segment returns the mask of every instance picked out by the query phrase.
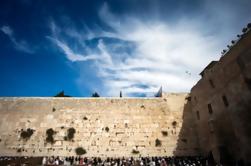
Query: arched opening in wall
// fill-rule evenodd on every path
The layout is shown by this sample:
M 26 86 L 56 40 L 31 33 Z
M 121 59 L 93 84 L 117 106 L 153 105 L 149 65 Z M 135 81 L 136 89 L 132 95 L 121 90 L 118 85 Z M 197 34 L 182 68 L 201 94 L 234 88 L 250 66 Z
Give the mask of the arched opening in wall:
M 225 164 L 230 165 L 234 164 L 233 156 L 230 154 L 228 148 L 225 146 L 219 146 L 220 159 L 220 163 L 224 163 Z
M 210 115 L 213 114 L 213 110 L 211 104 L 208 104 L 208 111 Z
M 245 77 L 244 80 L 246 84 L 250 91 L 251 91 L 251 78 L 249 78 Z
M 213 88 L 215 88 L 215 85 L 212 79 L 209 79 L 210 86 Z
M 214 124 L 214 120 L 212 119 L 211 118 L 208 122 L 209 129 L 211 133 L 214 133 L 214 127 L 215 129 Z
M 199 111 L 196 111 L 196 114 L 197 120 L 200 120 L 200 115 Z
M 223 94 L 222 99 L 224 104 L 227 108 L 229 105 L 229 103 L 226 96 L 224 95 Z
M 238 156 L 241 154 L 238 152 L 240 142 L 238 136 L 233 128 L 232 120 L 230 116 L 223 111 L 222 112 L 217 114 L 217 117 L 212 122 L 214 130 L 214 140 L 215 141 L 211 142 L 214 146 L 217 153 L 214 154 L 217 159 L 217 161 L 224 165 L 234 165 L 233 161 L 238 159 Z
M 212 151 L 210 151 L 208 157 L 208 164 L 211 165 L 215 165 L 215 159 L 214 159 Z

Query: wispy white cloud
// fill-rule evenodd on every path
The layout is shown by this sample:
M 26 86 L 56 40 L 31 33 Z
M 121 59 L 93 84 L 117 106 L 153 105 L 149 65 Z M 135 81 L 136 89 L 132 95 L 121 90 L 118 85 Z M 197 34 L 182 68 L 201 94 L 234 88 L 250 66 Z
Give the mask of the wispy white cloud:
M 99 40 L 97 45 L 93 47 L 89 47 L 83 44 L 82 48 L 88 51 L 82 54 L 78 52 L 74 53 L 68 44 L 59 39 L 60 34 L 55 35 L 51 38 L 59 48 L 63 50 L 67 58 L 71 61 L 93 61 L 97 68 L 97 75 L 101 80 L 105 89 L 98 89 L 106 95 L 117 95 L 121 89 L 125 95 L 129 95 L 137 93 L 144 93 L 147 95 L 153 95 L 161 85 L 165 91 L 172 92 L 180 92 L 189 91 L 193 85 L 197 82 L 199 78 L 198 73 L 212 60 L 219 58 L 219 53 L 222 48 L 222 41 L 214 35 L 207 32 L 198 31 L 199 27 L 196 22 L 182 17 L 175 25 L 159 20 L 143 20 L 139 18 L 127 16 L 119 17 L 110 12 L 108 4 L 104 3 L 99 12 L 100 19 L 114 31 L 110 32 L 104 30 L 100 27 L 92 29 L 86 26 L 85 33 L 70 28 L 70 36 L 75 38 L 79 43 L 83 43 L 94 38 L 98 38 Z M 105 38 L 112 39 L 116 39 L 116 41 L 105 40 Z
M 11 28 L 8 26 L 2 26 L 1 29 L 1 31 L 7 35 L 12 36 L 13 32 Z
M 0 29 L 2 32 L 8 36 L 10 40 L 13 44 L 15 48 L 16 49 L 20 51 L 22 51 L 26 53 L 32 54 L 34 53 L 34 49 L 30 47 L 26 41 L 22 40 L 20 40 L 18 41 L 14 36 L 13 29 L 12 31 L 11 27 L 4 25 L 6 26 L 2 26 Z
M 65 43 L 61 41 L 56 38 L 50 37 L 48 36 L 47 38 L 51 40 L 56 43 L 57 46 L 62 49 L 62 50 L 69 60 L 73 62 L 78 61 L 85 61 L 90 60 L 97 59 L 100 57 L 96 55 L 82 55 L 78 53 L 74 53 L 72 49 Z

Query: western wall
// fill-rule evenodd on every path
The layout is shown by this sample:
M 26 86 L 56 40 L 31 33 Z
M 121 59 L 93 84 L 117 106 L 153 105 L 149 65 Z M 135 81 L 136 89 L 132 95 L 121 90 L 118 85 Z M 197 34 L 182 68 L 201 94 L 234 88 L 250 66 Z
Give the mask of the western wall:
M 26 97 L 16 98 L 14 97 L 0 98 L 0 156 L 48 156 L 52 155 L 67 156 L 77 155 L 75 149 L 81 147 L 86 151 L 85 156 L 111 157 L 148 156 L 199 155 L 198 142 L 194 125 L 194 119 L 189 102 L 189 96 L 185 93 L 179 93 L 171 94 L 163 94 L 162 97 L 148 98 L 86 98 Z M 69 136 L 69 129 L 74 130 Z M 50 129 L 52 135 L 47 135 Z

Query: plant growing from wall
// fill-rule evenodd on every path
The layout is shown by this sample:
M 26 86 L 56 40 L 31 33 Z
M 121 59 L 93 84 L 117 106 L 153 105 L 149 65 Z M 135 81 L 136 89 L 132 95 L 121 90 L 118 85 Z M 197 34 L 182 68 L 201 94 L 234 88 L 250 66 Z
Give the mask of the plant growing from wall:
M 176 128 L 177 124 L 176 120 L 175 122 L 174 120 L 172 123 L 173 128 Z
M 143 105 L 140 106 L 142 107 L 140 108 L 145 109 L 145 106 Z
M 140 152 L 138 150 L 134 149 L 132 150 L 132 154 L 139 154 Z
M 184 139 L 181 139 L 182 142 L 187 143 L 187 139 L 183 138 Z
M 248 23 L 247 26 L 247 28 L 251 28 L 251 23 Z
M 46 131 L 47 138 L 46 136 L 46 141 L 47 143 L 51 143 L 51 144 L 55 143 L 54 136 L 56 134 L 56 130 L 55 132 L 52 128 L 48 129 Z
M 17 151 L 17 153 L 21 153 L 22 149 L 20 148 L 18 148 Z
M 74 135 L 76 132 L 77 131 L 73 128 L 69 128 L 67 131 L 67 136 L 64 137 L 64 140 L 73 140 L 74 136 Z
M 86 154 L 86 150 L 84 148 L 80 147 L 79 147 L 75 149 L 76 154 L 78 155 L 82 155 Z
M 169 132 L 165 131 L 160 132 L 162 133 L 162 135 L 166 137 L 167 135 L 168 137 L 168 133 Z
M 23 130 L 21 130 L 20 137 L 25 140 L 31 139 L 30 138 L 34 132 L 35 130 L 29 128 L 26 130 L 21 129 Z
M 242 31 L 244 34 L 247 30 L 247 28 L 243 28 Z
M 156 147 L 160 147 L 162 145 L 161 141 L 157 138 L 155 141 L 155 145 Z

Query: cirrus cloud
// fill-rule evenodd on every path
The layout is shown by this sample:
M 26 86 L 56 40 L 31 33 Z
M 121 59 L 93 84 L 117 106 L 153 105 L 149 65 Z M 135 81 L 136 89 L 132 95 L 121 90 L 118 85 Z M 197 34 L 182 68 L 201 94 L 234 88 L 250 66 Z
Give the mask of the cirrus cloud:
M 29 54 L 33 54 L 34 52 L 34 50 L 30 47 L 26 41 L 22 40 L 18 41 L 14 36 L 13 30 L 11 29 L 12 28 L 6 25 L 5 25 L 1 27 L 0 30 L 9 37 L 10 41 L 12 42 L 14 46 L 17 50 L 22 51 Z
M 130 96 L 141 93 L 151 97 L 161 85 L 165 91 L 172 92 L 188 92 L 191 88 L 199 79 L 198 73 L 212 60 L 217 59 L 217 55 L 222 47 L 222 41 L 214 34 L 206 33 L 202 31 L 198 31 L 197 23 L 186 18 L 180 18 L 175 25 L 165 21 L 157 20 L 145 20 L 127 15 L 119 17 L 111 12 L 107 3 L 104 3 L 99 12 L 99 17 L 105 25 L 112 29 L 112 31 L 105 30 L 100 27 L 91 29 L 86 26 L 86 31 L 78 31 L 72 27 L 66 30 L 72 34 L 67 37 L 75 38 L 75 41 L 86 51 L 83 53 L 73 51 L 69 43 L 65 42 L 66 38 L 64 38 L 58 33 L 49 37 L 64 53 L 67 59 L 73 62 L 84 62 L 88 61 L 92 63 L 96 66 L 96 70 L 94 74 L 96 74 L 102 83 L 103 87 L 99 89 L 104 95 L 115 96 L 121 89 L 125 95 Z M 91 42 L 97 40 L 95 46 L 89 46 L 84 43 Z M 55 31 L 55 23 L 52 30 Z M 64 32 L 64 29 L 59 30 Z

